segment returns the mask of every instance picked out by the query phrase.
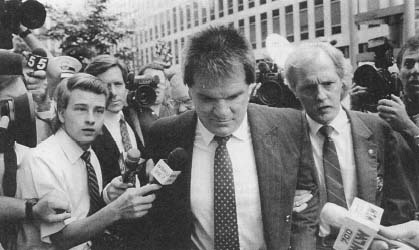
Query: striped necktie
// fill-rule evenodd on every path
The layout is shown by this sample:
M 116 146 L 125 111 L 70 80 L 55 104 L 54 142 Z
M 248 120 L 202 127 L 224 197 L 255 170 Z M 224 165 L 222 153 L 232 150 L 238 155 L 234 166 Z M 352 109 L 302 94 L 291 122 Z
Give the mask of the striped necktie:
M 88 188 L 90 200 L 90 207 L 88 215 L 91 215 L 98 211 L 102 206 L 102 201 L 100 196 L 99 189 L 98 180 L 93 166 L 90 161 L 90 151 L 85 151 L 81 157 L 82 159 L 85 163 L 87 172 Z
M 347 206 L 344 191 L 342 177 L 338 158 L 335 145 L 331 137 L 333 131 L 333 127 L 325 125 L 326 126 L 321 127 L 319 131 L 325 138 L 323 146 L 323 166 L 325 178 L 327 201 L 334 203 L 338 205 L 346 208 Z
M 234 182 L 232 164 L 226 145 L 227 142 L 232 136 L 222 137 L 215 136 L 214 139 L 218 144 L 215 152 L 214 165 L 214 238 L 215 250 L 240 250 L 238 229 Z

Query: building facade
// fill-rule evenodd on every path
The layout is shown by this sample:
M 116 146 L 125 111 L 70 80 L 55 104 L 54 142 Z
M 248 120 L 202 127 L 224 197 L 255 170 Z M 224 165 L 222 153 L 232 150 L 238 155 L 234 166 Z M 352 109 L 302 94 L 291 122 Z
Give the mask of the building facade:
M 109 9 L 115 13 L 119 13 L 122 22 L 132 26 L 136 34 L 127 41 L 134 49 L 136 54 L 136 65 L 143 65 L 152 62 L 157 41 L 165 41 L 171 50 L 173 57 L 173 64 L 180 64 L 182 59 L 182 51 L 190 35 L 211 25 L 222 25 L 233 26 L 241 31 L 251 43 L 257 59 L 269 57 L 266 48 L 266 39 L 269 34 L 276 33 L 284 37 L 291 43 L 299 43 L 303 41 L 311 41 L 323 38 L 336 41 L 336 46 L 344 52 L 345 56 L 349 56 L 349 15 L 397 6 L 403 4 L 404 0 L 353 0 L 353 13 L 349 13 L 349 1 L 343 0 L 170 0 L 114 0 L 111 4 Z M 357 25 L 358 47 L 359 53 L 365 52 L 367 47 L 367 40 L 381 36 L 388 36 L 389 30 L 388 25 L 378 22 L 369 22 L 371 23 Z

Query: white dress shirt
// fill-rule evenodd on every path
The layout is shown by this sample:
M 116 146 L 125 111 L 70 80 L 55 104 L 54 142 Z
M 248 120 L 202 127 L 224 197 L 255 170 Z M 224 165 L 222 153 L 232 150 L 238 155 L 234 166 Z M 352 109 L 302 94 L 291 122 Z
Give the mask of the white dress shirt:
M 48 249 L 51 245 L 50 236 L 60 231 L 67 225 L 73 222 L 87 217 L 90 206 L 86 166 L 81 157 L 84 152 L 68 134 L 61 128 L 57 133 L 44 141 L 35 148 L 30 150 L 23 160 L 22 165 L 18 172 L 18 189 L 17 193 L 20 198 L 39 198 L 52 191 L 56 192 L 70 203 L 71 213 L 71 217 L 63 222 L 32 224 L 24 223 L 23 229 L 19 234 L 18 244 L 21 244 L 22 249 L 26 249 L 30 246 L 37 246 L 37 249 Z M 93 150 L 89 149 L 91 154 L 90 161 L 94 168 L 98 180 L 99 192 L 102 192 L 102 176 L 99 162 Z M 90 249 L 88 241 L 70 249 L 74 250 Z
M 121 110 L 119 113 L 115 113 L 107 111 L 105 113 L 104 120 L 104 124 L 110 133 L 115 142 L 118 147 L 120 153 L 124 152 L 124 148 L 123 146 L 121 133 L 120 124 L 120 119 L 125 117 L 124 116 Z M 132 129 L 128 123 L 126 123 L 131 144 L 132 148 L 137 148 L 137 145 L 135 135 Z
M 341 108 L 337 116 L 328 125 L 334 128 L 331 137 L 335 145 L 340 166 L 346 202 L 349 208 L 353 200 L 357 195 L 357 180 L 353 146 L 350 121 L 345 111 Z M 315 164 L 319 177 L 320 186 L 324 188 L 320 190 L 325 190 L 325 182 L 323 163 L 323 152 L 324 136 L 318 131 L 323 125 L 318 123 L 312 119 L 306 114 L 307 120 L 309 125 L 311 142 Z M 326 229 L 321 223 L 320 230 L 321 237 L 329 234 L 329 229 Z M 326 198 L 326 194 L 323 191 L 322 195 Z
M 250 131 L 246 116 L 240 127 L 233 133 L 231 138 L 227 143 L 227 147 L 232 163 L 234 181 L 239 237 L 240 249 L 245 250 L 253 250 L 266 249 L 264 238 L 259 189 L 256 166 Z M 193 150 L 191 176 L 191 208 L 193 215 L 193 229 L 191 237 L 193 244 L 193 249 L 214 249 L 214 170 L 214 159 L 217 143 L 213 140 L 214 134 L 208 131 L 198 119 Z

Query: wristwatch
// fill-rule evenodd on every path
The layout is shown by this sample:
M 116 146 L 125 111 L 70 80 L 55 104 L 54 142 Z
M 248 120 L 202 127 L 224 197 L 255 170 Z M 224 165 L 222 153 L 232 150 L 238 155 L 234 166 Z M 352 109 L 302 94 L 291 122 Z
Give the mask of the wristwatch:
M 37 203 L 39 199 L 35 198 L 31 198 L 33 199 L 27 199 L 25 203 L 25 218 L 28 220 L 32 220 L 34 219 L 33 214 L 33 205 L 34 207 Z
M 25 31 L 21 31 L 17 34 L 22 38 L 23 38 L 23 39 L 27 37 L 27 34 L 28 36 L 31 32 L 32 33 L 30 29 L 26 29 Z

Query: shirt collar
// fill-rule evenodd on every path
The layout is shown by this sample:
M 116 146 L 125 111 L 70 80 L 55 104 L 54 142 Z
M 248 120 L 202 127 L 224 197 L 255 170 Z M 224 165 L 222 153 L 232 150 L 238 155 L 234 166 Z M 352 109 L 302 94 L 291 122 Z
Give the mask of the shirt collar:
M 84 151 L 67 133 L 64 129 L 60 128 L 55 135 L 60 143 L 60 145 L 63 151 L 67 157 L 71 164 L 74 164 L 81 156 L 84 152 Z M 90 150 L 90 146 L 89 149 L 87 150 Z
M 106 124 L 115 123 L 119 123 L 120 119 L 125 119 L 122 111 L 117 112 L 119 113 L 115 113 L 107 111 L 106 110 L 104 117 L 104 123 Z
M 242 141 L 246 140 L 249 128 L 247 118 L 247 113 L 246 113 L 241 124 L 240 125 L 232 134 L 233 137 L 237 139 Z M 212 142 L 215 135 L 208 130 L 202 123 L 198 116 L 197 123 L 197 132 L 201 134 L 205 145 L 208 145 Z
M 334 132 L 335 131 L 339 134 L 343 133 L 344 131 L 343 132 L 345 125 L 349 120 L 347 115 L 345 111 L 344 111 L 342 107 L 340 107 L 340 109 L 337 115 L 328 125 L 334 128 Z M 317 134 L 319 130 L 324 124 L 321 124 L 315 121 L 306 113 L 306 117 L 308 122 L 311 133 L 316 135 Z

